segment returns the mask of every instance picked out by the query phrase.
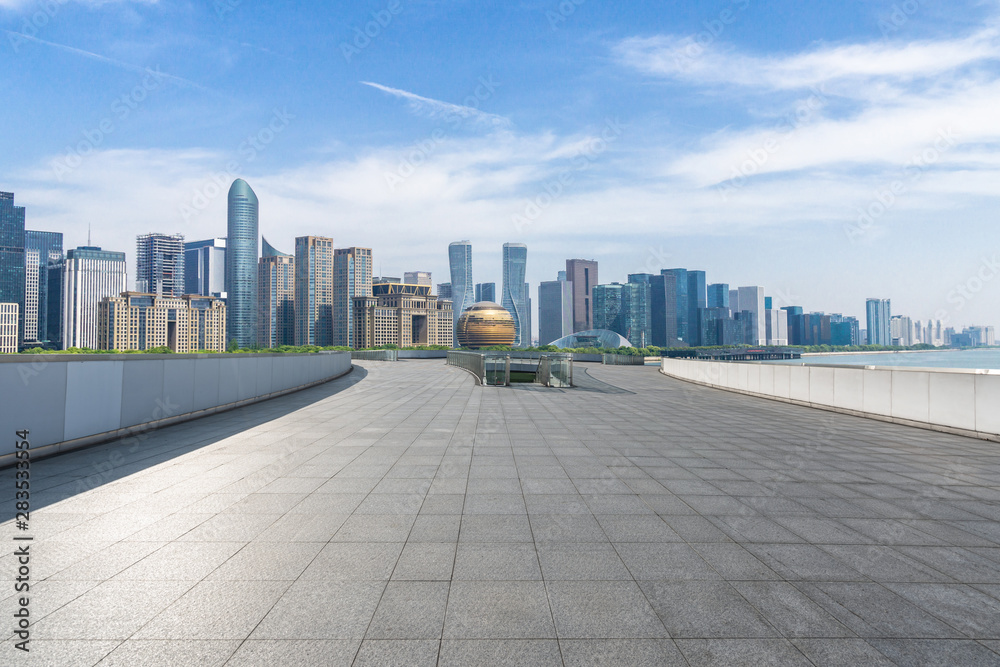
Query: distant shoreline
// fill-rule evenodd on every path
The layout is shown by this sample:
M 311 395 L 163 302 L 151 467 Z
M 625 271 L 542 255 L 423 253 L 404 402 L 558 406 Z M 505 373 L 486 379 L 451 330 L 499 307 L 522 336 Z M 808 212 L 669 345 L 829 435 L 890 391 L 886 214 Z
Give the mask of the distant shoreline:
M 822 356 L 867 355 L 902 354 L 940 352 L 957 352 L 962 350 L 954 348 L 933 348 L 935 349 L 915 350 L 893 350 L 871 351 L 859 351 L 853 352 L 849 351 L 801 353 L 802 357 Z

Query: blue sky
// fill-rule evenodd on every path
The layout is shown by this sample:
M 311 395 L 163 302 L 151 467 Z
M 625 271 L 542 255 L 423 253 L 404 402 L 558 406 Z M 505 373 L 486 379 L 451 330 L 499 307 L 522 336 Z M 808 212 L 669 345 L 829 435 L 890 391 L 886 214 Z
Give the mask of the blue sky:
M 85 243 L 88 223 L 96 244 L 134 254 L 134 235 L 151 231 L 180 232 L 190 239 L 225 235 L 225 189 L 235 176 L 246 178 L 261 199 L 261 232 L 276 246 L 289 251 L 297 234 L 329 235 L 338 246 L 371 246 L 377 271 L 431 270 L 436 283 L 446 281 L 448 242 L 472 239 L 476 281 L 499 281 L 502 242 L 529 244 L 528 281 L 552 280 L 567 256 L 599 259 L 601 282 L 624 281 L 627 273 L 680 266 L 708 271 L 708 281 L 763 285 L 779 304 L 862 316 L 867 296 L 892 297 L 896 313 L 958 325 L 1000 323 L 1000 228 L 997 224 L 1000 123 L 1000 6 L 995 2 L 671 2 L 391 0 L 346 3 L 178 2 L 167 0 L 0 0 L 0 121 L 0 189 L 13 191 L 28 211 L 29 228 L 64 231 L 69 246 Z

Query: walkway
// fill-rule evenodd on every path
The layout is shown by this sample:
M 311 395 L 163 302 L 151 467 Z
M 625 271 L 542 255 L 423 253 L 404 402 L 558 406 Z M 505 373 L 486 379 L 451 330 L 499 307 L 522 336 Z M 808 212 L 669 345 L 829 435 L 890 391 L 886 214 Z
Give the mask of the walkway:
M 32 530 L 32 650 L 27 660 L 8 642 L 0 648 L 0 665 L 415 665 L 781 665 L 1000 665 L 1000 454 L 996 444 L 814 410 L 695 386 L 663 377 L 652 368 L 576 365 L 593 376 L 584 389 L 481 388 L 465 372 L 432 360 L 394 363 L 368 362 L 342 380 L 282 398 L 149 434 L 134 452 L 120 442 L 34 463 Z M 0 556 L 4 624 L 11 625 L 14 560 Z M 3 502 L 12 507 L 13 472 L 0 472 Z M 9 521 L 2 528 L 8 546 L 14 530 Z

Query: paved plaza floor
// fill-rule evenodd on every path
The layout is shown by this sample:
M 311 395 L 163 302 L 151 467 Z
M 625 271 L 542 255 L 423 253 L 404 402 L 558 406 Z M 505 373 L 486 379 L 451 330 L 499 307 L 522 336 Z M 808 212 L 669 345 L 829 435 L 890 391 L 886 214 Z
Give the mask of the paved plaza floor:
M 734 394 L 668 379 L 653 368 L 576 364 L 578 389 L 480 388 L 466 372 L 435 361 L 363 362 L 347 377 L 296 394 L 146 434 L 140 442 L 112 443 L 35 462 L 32 469 L 32 651 L 24 656 L 10 642 L 15 562 L 10 547 L 0 559 L 5 642 L 0 665 L 108 666 L 481 665 L 1000 665 L 1000 445 Z M 13 507 L 13 470 L 0 471 L 0 498 Z M 1 532 L 8 545 L 15 531 L 9 520 Z

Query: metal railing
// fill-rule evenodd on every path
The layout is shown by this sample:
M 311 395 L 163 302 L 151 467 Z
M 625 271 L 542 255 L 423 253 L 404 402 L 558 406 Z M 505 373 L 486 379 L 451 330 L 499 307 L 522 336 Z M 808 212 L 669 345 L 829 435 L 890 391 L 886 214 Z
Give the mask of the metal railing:
M 448 351 L 447 364 L 472 372 L 484 386 L 509 386 L 512 366 L 516 371 L 534 373 L 536 383 L 549 387 L 573 387 L 573 358 L 571 354 L 562 353 L 552 354 L 532 352 L 525 353 L 500 351 L 472 352 Z
M 638 355 L 604 354 L 602 356 L 602 364 L 607 365 L 645 365 L 645 357 Z
M 351 356 L 352 360 L 383 361 L 398 361 L 398 350 L 392 349 L 384 350 L 355 350 L 351 352 Z
M 542 356 L 539 361 L 536 377 L 536 382 L 548 387 L 573 387 L 573 358 L 571 354 L 554 354 Z
M 482 384 L 485 375 L 485 355 L 479 353 L 455 351 L 448 351 L 446 364 L 467 370 L 475 375 Z

